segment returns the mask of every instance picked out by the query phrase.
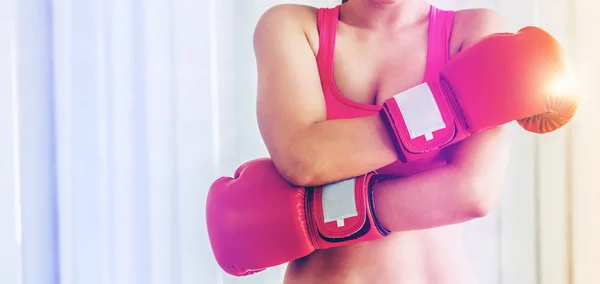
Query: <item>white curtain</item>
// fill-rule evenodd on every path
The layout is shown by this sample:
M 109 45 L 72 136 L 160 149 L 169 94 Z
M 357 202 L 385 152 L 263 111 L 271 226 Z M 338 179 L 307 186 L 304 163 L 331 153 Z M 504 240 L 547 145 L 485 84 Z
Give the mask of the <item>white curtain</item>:
M 15 123 L 16 119 L 16 88 L 16 75 L 14 71 L 16 50 L 15 45 L 15 14 L 16 8 L 14 2 L 0 4 L 0 283 L 19 283 L 21 257 L 20 246 L 19 205 L 18 195 L 17 162 L 18 143 L 15 141 L 16 131 Z
M 0 9 L 0 284 L 102 284 L 281 283 L 284 265 L 250 277 L 236 278 L 223 274 L 214 261 L 207 238 L 203 208 L 208 187 L 216 177 L 232 174 L 236 167 L 247 160 L 268 155 L 259 134 L 255 117 L 256 72 L 251 37 L 258 17 L 271 5 L 287 2 L 333 7 L 340 1 L 226 0 L 3 0 Z M 515 128 L 513 161 L 502 203 L 495 213 L 467 225 L 466 246 L 482 284 L 591 284 L 600 282 L 600 221 L 593 216 L 600 216 L 600 130 L 596 124 L 600 102 L 594 95 L 600 62 L 600 34 L 596 31 L 598 3 L 592 0 L 434 0 L 430 1 L 443 8 L 487 7 L 499 10 L 515 29 L 525 25 L 539 25 L 551 31 L 568 47 L 587 97 L 578 117 L 570 127 L 543 137 L 528 135 Z
M 20 192 L 22 197 L 23 279 L 25 283 L 216 283 L 221 275 L 210 255 L 204 222 L 204 195 L 215 174 L 213 147 L 214 118 L 218 113 L 214 107 L 217 87 L 215 32 L 215 1 L 112 1 L 26 0 L 12 2 L 16 7 L 17 79 Z

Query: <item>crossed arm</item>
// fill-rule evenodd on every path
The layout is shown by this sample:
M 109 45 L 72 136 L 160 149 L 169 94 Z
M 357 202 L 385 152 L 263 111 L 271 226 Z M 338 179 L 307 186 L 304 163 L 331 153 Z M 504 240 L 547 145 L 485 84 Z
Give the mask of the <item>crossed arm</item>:
M 291 183 L 301 186 L 321 185 L 357 176 L 377 169 L 396 161 L 398 157 L 388 133 L 378 115 L 349 119 L 327 120 L 323 94 L 314 55 L 303 30 L 290 6 L 281 6 L 267 11 L 260 20 L 255 32 L 254 44 L 258 70 L 258 93 L 257 108 L 259 128 L 271 157 L 279 172 Z M 471 137 L 448 148 L 448 165 L 407 177 L 389 180 L 378 185 L 375 192 L 375 202 L 382 225 L 392 231 L 422 229 L 464 222 L 486 214 L 497 200 L 507 164 L 508 143 L 504 127 L 494 129 Z M 482 20 L 476 18 L 472 35 L 463 41 L 463 48 L 489 33 L 503 31 L 504 27 L 497 16 L 481 13 Z

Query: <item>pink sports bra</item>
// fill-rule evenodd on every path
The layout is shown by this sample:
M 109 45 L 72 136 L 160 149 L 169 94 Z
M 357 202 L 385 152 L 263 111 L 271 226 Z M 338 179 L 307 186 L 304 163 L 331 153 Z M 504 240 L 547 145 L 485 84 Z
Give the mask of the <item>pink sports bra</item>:
M 334 49 L 340 8 L 341 4 L 333 8 L 322 8 L 318 10 L 319 49 L 317 56 L 317 62 L 326 103 L 327 119 L 336 119 L 362 117 L 376 114 L 382 106 L 358 103 L 341 94 L 334 81 Z M 454 11 L 442 10 L 430 5 L 427 60 L 424 80 L 438 80 L 438 75 L 441 69 L 450 58 L 449 45 L 454 19 Z M 379 174 L 390 174 L 398 176 L 404 176 L 409 175 L 438 166 L 446 164 L 445 158 L 441 155 L 433 155 L 423 160 L 407 164 L 397 162 L 378 170 Z

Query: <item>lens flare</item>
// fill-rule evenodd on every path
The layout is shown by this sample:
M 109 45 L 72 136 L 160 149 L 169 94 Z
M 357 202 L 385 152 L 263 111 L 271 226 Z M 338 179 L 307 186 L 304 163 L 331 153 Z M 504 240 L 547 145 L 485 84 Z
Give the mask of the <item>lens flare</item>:
M 547 91 L 557 96 L 577 96 L 578 92 L 577 83 L 574 76 L 570 72 L 567 74 L 562 76 L 555 79 L 550 83 Z

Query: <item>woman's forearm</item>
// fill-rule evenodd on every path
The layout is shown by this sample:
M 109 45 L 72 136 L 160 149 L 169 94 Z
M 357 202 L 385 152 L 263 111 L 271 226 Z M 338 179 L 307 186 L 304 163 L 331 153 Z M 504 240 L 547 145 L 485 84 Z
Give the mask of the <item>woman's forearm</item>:
M 461 223 L 484 216 L 491 211 L 499 195 L 499 184 L 484 184 L 472 178 L 460 178 L 465 175 L 455 165 L 448 165 L 439 168 L 404 178 L 391 179 L 377 184 L 374 189 L 375 207 L 379 220 L 382 226 L 392 232 L 426 229 Z
M 274 159 L 283 175 L 292 182 L 300 186 L 310 186 L 326 184 L 356 176 L 375 170 L 396 161 L 398 157 L 387 131 L 378 115 L 366 117 L 349 119 L 329 120 L 316 123 L 299 133 L 286 148 L 290 152 L 274 155 Z M 277 156 L 284 157 L 279 161 L 275 160 Z
M 375 207 L 379 220 L 389 231 L 400 231 L 424 229 L 460 223 L 485 215 L 493 209 L 499 199 L 508 167 L 509 158 L 510 140 L 505 127 L 500 127 L 475 135 L 451 147 L 445 154 L 448 160 L 447 165 L 406 177 L 392 179 L 376 184 L 374 189 Z

